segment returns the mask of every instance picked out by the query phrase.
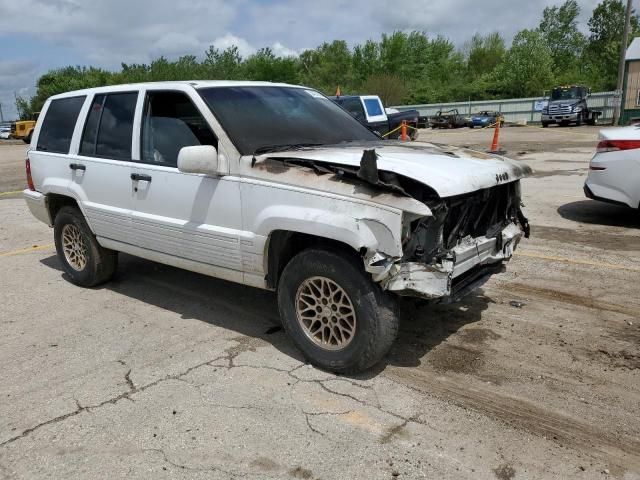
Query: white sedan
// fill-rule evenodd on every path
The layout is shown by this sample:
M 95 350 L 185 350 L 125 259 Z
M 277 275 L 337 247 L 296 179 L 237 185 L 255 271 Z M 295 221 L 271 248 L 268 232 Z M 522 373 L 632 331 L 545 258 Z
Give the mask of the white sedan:
M 585 195 L 592 199 L 638 208 L 640 203 L 640 126 L 635 125 L 626 127 L 605 129 L 600 131 L 599 140 L 596 152 L 590 163 L 588 176 L 584 186 Z

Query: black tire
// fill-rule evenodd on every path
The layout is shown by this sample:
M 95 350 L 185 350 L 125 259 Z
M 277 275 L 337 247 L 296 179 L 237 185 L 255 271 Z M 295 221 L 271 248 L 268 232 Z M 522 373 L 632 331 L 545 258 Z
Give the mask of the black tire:
M 338 373 L 356 373 L 367 369 L 380 361 L 389 350 L 396 338 L 398 330 L 398 311 L 395 299 L 381 290 L 364 270 L 358 258 L 345 253 L 313 248 L 305 250 L 298 254 L 288 263 L 283 272 L 278 285 L 278 301 L 281 319 L 285 330 L 308 362 L 322 369 Z M 335 282 L 346 294 L 351 302 L 355 316 L 355 331 L 350 342 L 339 350 L 329 350 L 322 347 L 308 336 L 298 319 L 296 300 L 298 293 L 304 282 L 314 277 L 321 277 Z M 318 329 L 331 328 L 327 325 Z
M 31 143 L 32 135 L 33 132 L 30 132 L 27 136 L 23 138 L 23 140 L 26 144 L 30 144 Z
M 101 247 L 91 231 L 79 209 L 75 207 L 65 206 L 60 209 L 54 220 L 54 237 L 57 254 L 65 272 L 74 284 L 84 287 L 92 287 L 107 281 L 113 276 L 117 266 L 117 252 Z M 66 227 L 73 231 L 74 226 L 79 232 L 79 240 L 84 248 L 85 261 L 82 268 L 74 268 L 68 259 L 64 250 L 62 237 Z
M 550 123 L 544 122 L 542 122 L 542 128 L 548 128 L 549 124 Z

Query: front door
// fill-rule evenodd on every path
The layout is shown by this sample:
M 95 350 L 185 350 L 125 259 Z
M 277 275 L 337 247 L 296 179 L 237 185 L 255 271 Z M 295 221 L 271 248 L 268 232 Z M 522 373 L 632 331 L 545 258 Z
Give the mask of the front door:
M 216 276 L 237 281 L 242 279 L 242 263 L 240 253 L 241 208 L 239 184 L 237 180 L 194 174 L 181 173 L 177 167 L 177 158 L 181 147 L 197 145 L 212 145 L 219 148 L 217 139 L 202 115 L 186 93 L 181 91 L 160 91 L 148 90 L 142 114 L 140 142 L 141 158 L 132 171 L 133 202 L 132 223 L 132 243 L 142 248 L 217 267 Z

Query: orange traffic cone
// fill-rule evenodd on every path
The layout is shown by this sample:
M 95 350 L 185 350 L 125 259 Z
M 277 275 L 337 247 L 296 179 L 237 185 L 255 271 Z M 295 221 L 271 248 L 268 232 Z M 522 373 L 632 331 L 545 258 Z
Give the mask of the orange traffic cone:
M 504 153 L 504 151 L 500 149 L 499 148 L 499 144 L 500 124 L 501 124 L 500 120 L 498 120 L 495 125 L 493 138 L 491 146 L 489 153 L 498 154 Z
M 403 120 L 401 124 L 401 140 L 403 141 L 407 141 L 408 137 L 407 136 L 407 121 L 405 120 Z
M 341 90 L 339 84 L 337 87 L 335 96 L 337 97 L 341 96 Z

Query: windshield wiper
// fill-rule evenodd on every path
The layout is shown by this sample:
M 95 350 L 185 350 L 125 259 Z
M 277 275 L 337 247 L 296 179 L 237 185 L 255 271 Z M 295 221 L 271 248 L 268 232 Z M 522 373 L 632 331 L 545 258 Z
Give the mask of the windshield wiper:
M 281 152 L 291 150 L 296 150 L 308 147 L 312 147 L 321 146 L 325 144 L 319 143 L 293 143 L 291 144 L 281 144 L 267 145 L 259 147 L 255 150 L 253 155 L 259 155 L 265 153 Z

